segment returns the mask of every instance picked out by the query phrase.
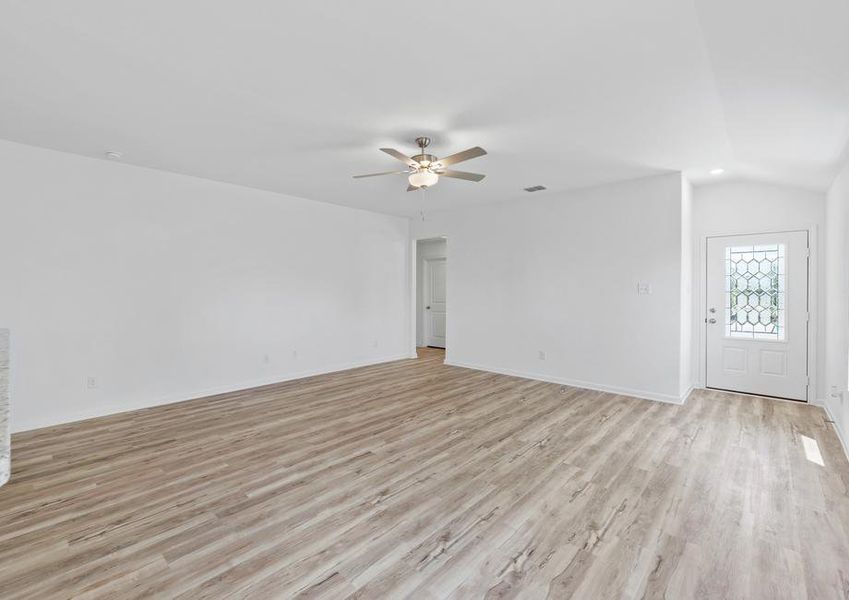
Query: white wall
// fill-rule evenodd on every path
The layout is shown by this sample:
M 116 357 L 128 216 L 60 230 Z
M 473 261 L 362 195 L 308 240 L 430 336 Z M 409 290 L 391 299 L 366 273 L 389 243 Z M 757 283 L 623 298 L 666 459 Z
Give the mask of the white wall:
M 692 186 L 689 181 L 682 177 L 681 204 L 681 261 L 680 302 L 681 314 L 680 362 L 679 393 L 682 398 L 686 397 L 691 390 L 694 382 L 693 369 L 694 363 L 692 334 L 693 330 L 691 325 L 693 317 L 693 257 L 694 247 L 692 235 Z
M 424 282 L 424 262 L 426 259 L 441 258 L 447 258 L 447 241 L 443 239 L 417 240 L 416 265 L 416 341 L 417 346 L 424 346 L 424 323 L 425 319 Z
M 341 368 L 408 356 L 410 343 L 409 221 L 240 187 L 0 141 L 0 326 L 12 329 L 12 430 L 22 430 Z M 96 377 L 97 389 L 87 389 L 88 376 Z
M 813 359 L 821 356 L 824 350 L 823 336 L 815 334 L 823 330 L 824 308 L 824 295 L 822 291 L 822 279 L 819 275 L 823 251 L 822 232 L 825 219 L 825 194 L 802 189 L 755 182 L 728 182 L 695 187 L 693 191 L 692 222 L 693 241 L 696 246 L 693 255 L 693 356 L 698 360 L 693 372 L 697 385 L 704 385 L 704 309 L 702 300 L 704 296 L 704 257 L 705 237 L 714 235 L 767 232 L 813 228 L 814 234 L 810 275 L 816 286 L 816 319 L 811 330 L 817 339 L 817 346 L 812 353 Z M 820 397 L 824 375 L 823 360 L 817 360 L 817 371 L 812 377 L 812 401 Z
M 11 426 L 9 408 L 9 333 L 8 329 L 0 329 L 0 486 L 4 485 L 9 479 L 11 472 L 10 456 L 11 450 Z
M 681 382 L 682 179 L 678 173 L 609 185 L 558 195 L 529 196 L 523 201 L 427 215 L 425 221 L 413 221 L 412 234 L 419 238 L 447 234 L 450 246 L 448 269 L 449 303 L 447 362 L 451 363 L 676 402 L 689 383 Z M 652 295 L 637 295 L 637 282 L 651 283 Z M 538 351 L 546 352 L 546 360 L 538 359 Z
M 825 250 L 825 320 L 825 383 L 822 394 L 827 408 L 832 417 L 845 445 L 849 445 L 849 401 L 843 393 L 849 386 L 849 311 L 849 163 L 847 163 L 838 177 L 828 191 L 826 205 Z

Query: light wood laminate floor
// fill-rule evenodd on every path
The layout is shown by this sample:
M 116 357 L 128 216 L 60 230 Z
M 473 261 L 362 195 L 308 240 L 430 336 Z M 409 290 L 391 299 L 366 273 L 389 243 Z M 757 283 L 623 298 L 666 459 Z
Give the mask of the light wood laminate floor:
M 437 598 L 849 598 L 849 465 L 821 408 L 702 390 L 681 407 L 442 365 L 441 351 L 419 350 L 423 357 L 14 435 L 12 482 L 0 490 L 0 598 L 13 598 Z

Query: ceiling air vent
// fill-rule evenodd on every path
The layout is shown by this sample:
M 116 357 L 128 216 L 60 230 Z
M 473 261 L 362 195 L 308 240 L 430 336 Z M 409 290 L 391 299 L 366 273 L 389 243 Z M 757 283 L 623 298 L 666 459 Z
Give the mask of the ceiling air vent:
M 545 186 L 541 185 L 534 185 L 536 186 L 527 187 L 523 189 L 527 192 L 536 192 L 548 189 Z

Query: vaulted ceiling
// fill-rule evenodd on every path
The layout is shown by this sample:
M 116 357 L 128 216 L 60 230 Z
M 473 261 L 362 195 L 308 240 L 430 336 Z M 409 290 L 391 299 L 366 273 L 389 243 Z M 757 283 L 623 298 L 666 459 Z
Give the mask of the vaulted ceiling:
M 534 201 L 522 188 L 540 183 L 555 191 L 679 170 L 698 181 L 707 180 L 710 168 L 725 167 L 724 178 L 752 178 L 822 190 L 829 184 L 849 138 L 849 5 L 846 0 L 602 0 L 598 2 L 513 2 L 433 0 L 422 7 L 394 0 L 357 2 L 46 0 L 35 2 L 0 0 L 0 138 L 97 157 L 109 150 L 121 150 L 125 162 L 398 215 L 505 200 Z M 442 156 L 478 144 L 490 153 L 462 166 L 488 175 L 481 184 L 445 179 L 429 191 L 407 193 L 403 176 L 353 180 L 352 175 L 401 167 L 377 148 L 390 145 L 412 155 L 417 134 L 433 137 L 432 152 Z

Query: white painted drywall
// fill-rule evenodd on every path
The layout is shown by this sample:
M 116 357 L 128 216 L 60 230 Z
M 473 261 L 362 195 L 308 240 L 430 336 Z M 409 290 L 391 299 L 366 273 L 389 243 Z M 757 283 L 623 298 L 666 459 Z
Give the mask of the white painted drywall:
M 694 375 L 697 385 L 703 386 L 705 374 L 704 335 L 704 245 L 707 236 L 728 234 L 768 232 L 814 228 L 814 235 L 810 271 L 811 278 L 814 283 L 815 311 L 816 319 L 810 324 L 818 346 L 812 350 L 812 358 L 817 359 L 824 350 L 822 336 L 816 334 L 823 329 L 824 306 L 819 262 L 823 253 L 822 238 L 825 210 L 825 194 L 798 188 L 755 182 L 733 181 L 695 187 L 693 191 L 692 220 L 692 235 L 695 246 L 693 257 L 693 355 L 697 360 Z M 811 400 L 817 400 L 824 376 L 823 361 L 817 360 L 817 371 L 811 378 Z
M 528 195 L 526 201 L 427 214 L 424 221 L 412 221 L 413 238 L 447 234 L 450 247 L 448 286 L 450 293 L 447 359 L 450 363 L 675 402 L 688 384 L 681 382 L 682 180 L 680 174 L 670 174 L 555 195 Z M 637 295 L 637 282 L 651 283 L 652 295 Z M 545 360 L 538 359 L 538 351 L 546 352 Z
M 0 274 L 0 327 L 9 327 L 14 339 L 12 428 L 17 431 L 368 363 L 408 356 L 410 343 L 409 221 L 221 183 L 0 141 Z M 87 387 L 87 377 L 95 377 L 93 390 Z
M 10 367 L 9 354 L 10 348 L 9 329 L 0 329 L 0 487 L 8 481 L 11 473 L 10 457 L 11 453 L 11 437 L 10 406 L 9 385 Z
M 682 177 L 681 182 L 681 285 L 680 308 L 681 321 L 679 395 L 684 398 L 688 395 L 693 386 L 693 344 L 692 340 L 693 298 L 693 256 L 694 246 L 692 236 L 692 185 L 687 179 Z
M 424 324 L 426 316 L 424 309 L 425 302 L 424 297 L 425 288 L 424 283 L 424 262 L 426 259 L 441 258 L 447 258 L 447 240 L 441 239 L 417 240 L 416 284 L 416 342 L 417 346 L 424 346 Z
M 822 395 L 827 409 L 832 417 L 846 447 L 849 447 L 849 400 L 844 393 L 849 387 L 849 163 L 847 163 L 829 190 L 826 202 L 824 286 L 825 290 L 825 382 Z

